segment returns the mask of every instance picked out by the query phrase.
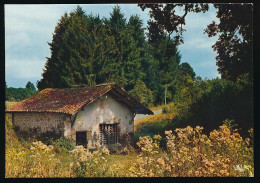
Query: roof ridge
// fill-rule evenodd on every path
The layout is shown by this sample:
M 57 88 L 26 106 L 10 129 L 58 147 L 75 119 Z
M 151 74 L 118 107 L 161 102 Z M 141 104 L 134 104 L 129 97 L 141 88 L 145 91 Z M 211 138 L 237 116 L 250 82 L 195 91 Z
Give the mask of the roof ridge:
M 72 115 L 74 114 L 97 99 L 110 91 L 116 90 L 109 94 L 115 93 L 115 99 L 125 104 L 132 108 L 131 110 L 138 112 L 143 112 L 147 114 L 154 114 L 149 110 L 145 106 L 132 96 L 124 89 L 115 83 L 104 83 L 94 86 L 87 87 L 81 88 L 46 88 L 42 90 L 35 95 L 20 102 L 16 104 L 10 108 L 5 111 L 8 112 L 37 112 L 35 111 L 42 112 L 57 112 L 66 113 Z M 119 100 L 120 96 L 122 98 Z
M 113 85 L 118 85 L 114 82 L 111 82 L 107 83 L 103 83 L 91 86 L 83 87 L 74 87 L 60 88 L 46 88 L 40 91 L 40 92 L 46 90 L 57 90 L 66 89 L 64 90 L 69 89 L 88 89 L 94 87 L 104 86 Z

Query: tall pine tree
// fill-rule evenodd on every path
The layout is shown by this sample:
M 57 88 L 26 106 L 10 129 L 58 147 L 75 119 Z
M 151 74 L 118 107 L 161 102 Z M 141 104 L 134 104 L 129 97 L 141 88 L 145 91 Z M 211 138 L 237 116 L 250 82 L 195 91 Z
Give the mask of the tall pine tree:
M 96 81 L 101 82 L 105 79 L 96 74 L 102 71 L 102 63 L 106 60 L 105 55 L 109 55 L 107 51 L 110 45 L 108 43 L 110 39 L 106 37 L 104 33 L 106 32 L 101 19 L 97 16 L 90 15 L 86 15 L 83 9 L 78 6 L 77 9 L 69 14 L 65 13 L 60 20 L 54 31 L 52 43 L 49 43 L 51 51 L 51 58 L 47 58 L 44 71 L 42 75 L 44 77 L 38 82 L 37 86 L 39 89 L 43 89 L 47 87 L 51 87 L 62 88 L 66 87 L 89 86 L 96 84 Z

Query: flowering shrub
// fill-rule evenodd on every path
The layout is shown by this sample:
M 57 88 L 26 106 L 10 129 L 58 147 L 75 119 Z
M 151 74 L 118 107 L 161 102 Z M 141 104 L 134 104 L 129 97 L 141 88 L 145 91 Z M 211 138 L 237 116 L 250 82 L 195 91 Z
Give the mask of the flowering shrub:
M 115 176 L 116 171 L 113 170 L 108 164 L 106 159 L 105 159 L 104 155 L 109 155 L 109 150 L 105 147 L 103 147 L 92 153 L 87 149 L 86 149 L 82 146 L 76 146 L 76 148 L 75 149 L 71 151 L 71 154 L 76 157 L 76 161 L 75 162 L 71 162 L 70 166 L 72 170 L 73 174 L 73 176 L 78 177 L 102 177 Z M 112 167 L 115 168 L 117 167 Z
M 199 127 L 193 128 L 189 126 L 185 128 L 179 128 L 174 131 L 165 131 L 166 139 L 166 149 L 159 148 L 162 137 L 156 134 L 153 138 L 146 136 L 140 138 L 138 143 L 139 151 L 129 150 L 127 157 L 132 160 L 124 160 L 125 164 L 116 156 L 110 164 L 107 161 L 111 155 L 108 149 L 104 147 L 92 152 L 82 146 L 77 146 L 69 152 L 57 152 L 53 145 L 47 145 L 39 141 L 31 143 L 27 142 L 25 147 L 19 140 L 10 142 L 11 138 L 6 144 L 6 177 L 116 177 L 120 176 L 141 177 L 170 177 L 231 176 L 254 176 L 253 151 L 253 129 L 249 130 L 249 138 L 244 139 L 234 130 L 231 131 L 227 126 L 223 125 L 218 129 L 211 132 L 209 136 L 202 133 L 203 127 Z
M 50 140 L 50 144 L 54 146 L 54 151 L 58 153 L 65 152 L 70 153 L 68 152 L 72 150 L 76 147 L 72 144 L 72 141 L 64 137 L 61 137 L 61 138 L 54 140 Z
M 157 163 L 156 162 L 156 157 L 159 156 L 160 149 L 159 148 L 159 141 L 161 140 L 161 136 L 157 135 L 155 135 L 153 139 L 148 136 L 142 137 L 141 136 L 139 142 L 137 142 L 137 145 L 140 147 L 141 151 L 137 157 L 137 159 L 135 163 L 134 161 L 132 165 L 129 169 L 129 173 L 126 175 L 129 176 L 148 177 L 157 176 L 161 169 Z
M 24 147 L 20 148 L 6 148 L 6 176 L 9 177 L 66 177 L 70 177 L 70 172 L 64 168 L 63 162 L 61 162 L 60 158 L 54 157 L 57 155 L 53 151 L 53 146 L 51 145 L 48 146 L 39 141 L 31 143 L 32 145 L 29 149 Z
M 202 133 L 203 128 L 198 126 L 195 128 L 189 127 L 181 129 L 179 128 L 175 130 L 176 135 L 169 131 L 165 132 L 167 140 L 167 150 L 164 152 L 160 152 L 159 147 L 160 136 L 156 136 L 152 139 L 149 137 L 141 137 L 139 142 L 137 144 L 141 151 L 136 162 L 133 162 L 132 166 L 130 167 L 128 176 L 136 176 L 140 177 L 147 176 L 166 176 L 175 177 L 190 176 L 194 177 L 201 176 L 253 176 L 254 169 L 253 168 L 253 148 L 250 144 L 250 139 L 243 140 L 241 136 L 236 132 L 232 133 L 227 126 L 223 125 L 217 130 L 215 130 L 208 136 Z M 252 135 L 252 130 L 250 132 Z

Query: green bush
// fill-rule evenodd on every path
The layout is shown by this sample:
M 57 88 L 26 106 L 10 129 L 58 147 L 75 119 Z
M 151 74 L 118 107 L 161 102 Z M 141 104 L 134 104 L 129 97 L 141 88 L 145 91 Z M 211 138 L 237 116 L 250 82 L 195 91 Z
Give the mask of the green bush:
M 238 124 L 238 128 L 242 129 L 241 136 L 248 132 L 246 131 L 252 127 L 253 127 L 253 107 L 252 86 L 248 84 L 244 83 L 244 84 L 228 81 L 221 79 L 216 79 L 207 81 L 208 89 L 203 91 L 201 95 L 195 99 L 192 103 L 188 104 L 177 116 L 173 121 L 177 124 L 177 127 L 184 127 L 188 125 L 194 127 L 198 125 L 203 126 L 207 132 L 211 131 L 221 125 L 224 120 L 229 119 L 233 119 Z
M 223 124 L 227 126 L 228 127 L 230 131 L 234 131 L 234 129 L 236 129 L 238 125 L 238 124 L 235 123 L 235 120 L 231 120 L 227 119 L 223 121 Z
M 139 126 L 137 130 L 135 131 L 134 135 L 134 139 L 135 143 L 138 142 L 140 137 L 146 136 L 150 136 L 151 138 L 155 135 L 159 135 L 164 136 L 165 130 L 169 130 L 174 128 L 174 125 L 171 120 L 167 119 L 164 119 L 164 120 L 156 122 L 149 122 L 149 121 L 145 123 L 144 124 Z M 166 139 L 162 139 L 161 147 L 166 147 Z
M 72 150 L 76 147 L 72 144 L 72 141 L 64 137 L 61 137 L 61 138 L 54 140 L 51 141 L 51 145 L 55 146 L 54 147 L 54 151 L 58 153 L 60 152 L 67 151 L 67 152 Z
M 162 113 L 165 113 L 163 114 L 168 113 L 170 112 L 170 111 L 168 107 L 164 106 L 162 109 Z

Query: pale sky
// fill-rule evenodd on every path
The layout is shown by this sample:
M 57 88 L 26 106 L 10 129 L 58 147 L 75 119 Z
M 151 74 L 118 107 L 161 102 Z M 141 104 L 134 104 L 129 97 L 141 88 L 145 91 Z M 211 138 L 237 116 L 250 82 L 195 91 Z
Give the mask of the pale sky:
M 52 35 L 56 25 L 61 16 L 66 12 L 70 12 L 76 8 L 77 4 L 72 5 L 68 4 L 63 5 L 59 4 L 43 5 L 5 5 L 5 62 L 6 82 L 9 87 L 24 87 L 29 80 L 36 86 L 36 81 L 41 79 L 46 57 L 50 57 L 50 48 L 47 42 L 52 42 Z M 210 5 L 210 10 L 205 13 L 189 13 L 186 18 L 186 24 L 184 27 L 186 30 L 183 35 L 185 43 L 179 46 L 179 50 L 182 56 L 181 62 L 188 62 L 194 70 L 197 76 L 210 79 L 220 77 L 217 71 L 216 60 L 216 53 L 212 50 L 211 46 L 216 42 L 217 38 L 209 38 L 203 32 L 207 25 L 213 21 L 213 20 L 218 21 L 215 16 L 215 9 Z M 88 15 L 91 13 L 95 15 L 99 14 L 100 18 L 105 17 L 109 17 L 115 4 L 93 4 L 89 5 L 81 5 Z M 149 18 L 148 11 L 143 12 L 136 4 L 118 4 L 128 20 L 131 15 L 138 14 L 143 21 L 145 28 L 147 25 L 147 21 Z

